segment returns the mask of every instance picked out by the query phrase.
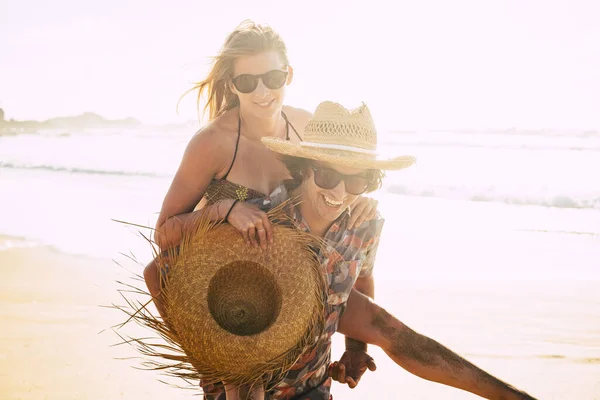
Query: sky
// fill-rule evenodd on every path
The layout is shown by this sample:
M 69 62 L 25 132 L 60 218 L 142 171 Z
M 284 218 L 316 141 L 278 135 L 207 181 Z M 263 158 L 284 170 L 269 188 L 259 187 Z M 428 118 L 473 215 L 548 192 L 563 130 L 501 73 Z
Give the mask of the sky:
M 600 3 L 596 0 L 524 0 L 516 1 L 470 0 L 371 1 L 337 0 L 269 1 L 265 0 L 193 1 L 121 0 L 87 1 L 61 0 L 0 0 L 0 105 L 9 119 L 42 119 L 93 111 L 109 118 L 134 117 L 146 122 L 182 122 L 196 118 L 194 95 L 186 97 L 177 115 L 176 106 L 179 96 L 206 73 L 208 58 L 217 52 L 228 33 L 245 18 L 272 25 L 286 41 L 295 76 L 285 103 L 312 111 L 321 100 L 335 100 L 349 107 L 367 102 L 378 125 L 395 129 L 446 128 L 551 128 L 600 129 L 600 15 Z

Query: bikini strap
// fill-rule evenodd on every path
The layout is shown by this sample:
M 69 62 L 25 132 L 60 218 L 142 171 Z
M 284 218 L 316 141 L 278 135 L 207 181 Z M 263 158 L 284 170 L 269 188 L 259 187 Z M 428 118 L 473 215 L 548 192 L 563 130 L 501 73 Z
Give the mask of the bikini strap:
M 296 135 L 301 142 L 302 140 L 302 139 L 298 133 L 295 128 L 289 121 L 285 113 L 282 110 L 282 115 L 284 119 L 286 122 L 286 140 L 290 140 L 289 135 L 289 127 L 291 126 Z
M 225 175 L 220 179 L 226 180 L 231 170 L 236 159 L 238 149 L 239 145 L 241 130 L 241 116 L 238 116 L 238 131 L 235 149 L 232 161 L 228 170 Z

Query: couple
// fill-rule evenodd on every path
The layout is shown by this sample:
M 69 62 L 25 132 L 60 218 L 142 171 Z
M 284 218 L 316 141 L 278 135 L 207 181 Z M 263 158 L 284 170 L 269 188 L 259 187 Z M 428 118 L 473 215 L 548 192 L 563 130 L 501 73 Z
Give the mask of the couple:
M 313 116 L 304 111 L 283 106 L 284 87 L 292 81 L 293 71 L 289 65 L 283 40 L 269 28 L 244 22 L 228 37 L 207 78 L 196 86 L 200 93 L 207 91 L 210 123 L 191 139 L 180 166 L 165 198 L 157 224 L 156 240 L 162 250 L 177 246 L 182 236 L 181 230 L 186 221 L 198 214 L 208 215 L 212 220 L 225 220 L 241 232 L 248 244 L 267 248 L 273 240 L 272 228 L 263 209 L 277 205 L 290 196 L 300 198 L 300 203 L 289 210 L 300 228 L 325 239 L 330 245 L 320 254 L 323 271 L 328 277 L 328 297 L 326 307 L 327 334 L 315 351 L 303 355 L 283 380 L 267 393 L 255 393 L 259 398 L 282 399 L 328 399 L 332 379 L 355 386 L 364 372 L 376 366 L 367 352 L 366 342 L 379 346 L 399 365 L 420 377 L 466 390 L 487 398 L 524 399 L 532 398 L 491 376 L 436 342 L 411 330 L 372 301 L 374 286 L 372 272 L 383 220 L 374 210 L 376 203 L 361 195 L 380 187 L 383 169 L 402 169 L 415 162 L 411 156 L 379 161 L 374 156 L 377 136 L 367 106 L 350 111 L 335 103 L 323 102 Z M 160 313 L 164 316 L 157 265 L 151 262 L 143 274 Z M 339 362 L 330 365 L 331 336 L 336 330 L 346 335 L 346 351 Z M 240 395 L 238 388 L 203 387 L 206 399 L 233 399 Z

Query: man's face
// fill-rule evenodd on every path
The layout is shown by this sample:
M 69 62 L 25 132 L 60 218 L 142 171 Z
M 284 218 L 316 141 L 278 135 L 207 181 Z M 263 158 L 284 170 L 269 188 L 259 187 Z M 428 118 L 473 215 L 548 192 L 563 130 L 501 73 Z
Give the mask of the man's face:
M 309 213 L 327 222 L 333 222 L 355 201 L 357 197 L 365 191 L 368 183 L 367 170 L 335 165 L 323 162 L 314 162 L 312 167 L 306 173 L 307 175 L 303 182 L 302 193 L 303 191 L 303 199 L 310 208 Z

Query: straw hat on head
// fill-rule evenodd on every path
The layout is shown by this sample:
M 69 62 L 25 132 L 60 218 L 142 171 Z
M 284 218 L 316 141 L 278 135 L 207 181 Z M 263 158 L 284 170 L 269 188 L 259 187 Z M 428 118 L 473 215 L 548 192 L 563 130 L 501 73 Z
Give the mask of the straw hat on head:
M 186 379 L 202 379 L 205 384 L 225 382 L 235 385 L 264 384 L 268 390 L 270 384 L 278 383 L 304 352 L 315 344 L 315 339 L 323 332 L 326 285 L 315 251 L 321 244 L 318 238 L 296 229 L 280 218 L 273 220 L 275 214 L 281 215 L 285 204 L 268 214 L 272 220 L 276 240 L 268 251 L 248 246 L 236 229 L 228 224 L 214 224 L 205 219 L 198 219 L 184 229 L 185 235 L 179 250 L 159 260 L 159 265 L 169 264 L 162 293 L 167 317 L 164 322 L 145 311 L 129 313 L 138 323 L 159 333 L 169 345 L 137 342 L 138 348 L 143 354 L 161 360 L 152 362 L 153 369 L 166 370 L 169 375 Z M 171 349 L 171 354 L 165 354 L 165 348 Z
M 417 161 L 415 157 L 406 155 L 393 158 L 382 158 L 377 151 L 377 134 L 374 123 L 368 108 L 364 103 L 356 109 L 349 110 L 337 103 L 326 101 L 319 104 L 312 118 L 305 128 L 303 142 L 295 143 L 278 138 L 270 137 L 262 138 L 263 145 L 278 153 L 298 157 L 328 162 L 339 165 L 363 169 L 397 170 L 409 167 Z

